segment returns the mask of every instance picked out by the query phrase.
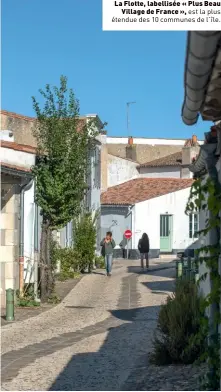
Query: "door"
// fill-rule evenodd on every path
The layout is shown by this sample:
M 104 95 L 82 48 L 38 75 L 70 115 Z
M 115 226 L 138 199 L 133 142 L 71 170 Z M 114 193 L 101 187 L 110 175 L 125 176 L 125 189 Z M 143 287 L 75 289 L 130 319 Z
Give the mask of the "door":
M 160 215 L 160 252 L 164 253 L 168 252 L 168 253 L 172 251 L 172 216 L 170 215 Z

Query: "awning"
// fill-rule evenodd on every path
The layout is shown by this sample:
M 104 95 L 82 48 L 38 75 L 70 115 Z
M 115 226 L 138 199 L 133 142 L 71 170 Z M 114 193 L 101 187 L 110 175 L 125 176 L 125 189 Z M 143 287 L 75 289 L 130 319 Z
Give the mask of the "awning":
M 188 125 L 192 125 L 196 123 L 203 106 L 205 99 L 209 83 L 213 70 L 219 47 L 221 40 L 221 31 L 213 31 L 203 32 L 205 31 L 196 32 L 190 31 L 187 36 L 187 43 L 185 67 L 184 84 L 185 95 L 182 110 L 182 118 L 184 123 Z

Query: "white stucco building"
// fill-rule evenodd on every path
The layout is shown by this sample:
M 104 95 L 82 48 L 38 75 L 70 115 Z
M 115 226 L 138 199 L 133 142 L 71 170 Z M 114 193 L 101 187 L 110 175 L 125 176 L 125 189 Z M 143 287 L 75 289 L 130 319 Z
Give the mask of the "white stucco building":
M 35 184 L 32 177 L 31 168 L 35 165 L 36 159 L 36 148 L 28 145 L 21 144 L 14 142 L 13 131 L 2 131 L 1 132 L 1 228 L 1 254 L 0 258 L 1 276 L 1 305 L 5 308 L 5 292 L 8 288 L 17 289 L 25 283 L 34 283 L 37 295 L 37 290 L 39 278 L 38 273 L 38 258 L 40 249 L 41 229 L 41 220 L 40 209 L 35 202 Z M 87 211 L 91 211 L 93 215 L 98 211 L 97 226 L 97 250 L 99 250 L 100 238 L 100 205 L 101 183 L 101 140 L 102 136 L 98 134 L 93 147 L 89 153 L 89 169 L 87 179 L 88 188 L 86 193 L 84 206 Z M 73 242 L 73 232 L 72 221 L 57 233 L 57 240 L 62 247 L 71 246 Z
M 38 222 L 38 218 L 39 212 L 34 203 L 34 182 L 31 175 L 31 168 L 35 163 L 36 153 L 35 148 L 18 144 L 11 141 L 6 141 L 2 140 L 1 143 L 1 242 L 1 254 L 0 258 L 1 274 L 1 303 L 4 308 L 5 304 L 5 290 L 9 288 L 15 289 L 19 289 L 19 281 L 23 280 L 24 283 L 34 283 L 34 268 L 35 252 L 40 245 L 36 243 L 37 233 L 40 227 L 35 226 Z M 20 275 L 23 270 L 23 276 Z
M 138 178 L 110 188 L 102 194 L 101 222 L 102 232 L 103 236 L 107 230 L 111 230 L 117 245 L 115 252 L 116 257 L 121 256 L 119 245 L 123 238 L 124 231 L 129 228 L 133 233 L 132 238 L 129 243 L 130 253 L 130 258 L 135 258 L 140 257 L 137 248 L 139 239 L 144 232 L 148 233 L 150 240 L 150 257 L 159 257 L 160 254 L 174 254 L 192 246 L 196 240 L 194 234 L 198 229 L 198 217 L 189 217 L 185 215 L 185 209 L 193 179 L 163 178 Z
M 192 174 L 189 170 L 185 168 L 185 164 L 188 159 L 187 152 L 189 147 L 195 146 L 197 150 L 202 143 L 202 141 L 197 141 L 195 134 L 191 139 L 184 140 L 174 139 L 165 139 L 131 138 L 127 139 L 106 137 L 107 152 L 106 165 L 104 168 L 104 158 L 101 160 L 101 165 L 106 172 L 106 185 L 101 188 L 105 190 L 109 187 L 115 186 L 135 178 L 192 178 Z M 175 149 L 178 151 L 169 153 Z M 114 152 L 112 153 L 108 152 L 109 150 Z M 127 144 L 124 143 L 127 140 Z
M 184 78 L 184 100 L 182 108 L 182 118 L 184 123 L 190 126 L 196 124 L 200 116 L 205 121 L 209 121 L 215 123 L 205 134 L 205 143 L 201 148 L 195 162 L 189 162 L 189 168 L 194 174 L 195 178 L 200 178 L 203 183 L 209 178 L 213 180 L 216 186 L 221 186 L 221 129 L 220 125 L 221 119 L 221 77 L 220 73 L 221 57 L 221 31 L 191 31 L 187 33 L 187 39 Z M 221 211 L 218 211 L 216 218 L 220 225 L 215 228 L 210 230 L 206 236 L 200 236 L 198 247 L 200 248 L 205 245 L 215 245 L 221 246 Z M 220 312 L 221 304 L 214 302 L 208 307 L 209 323 L 209 336 L 217 335 L 221 336 L 221 329 L 220 322 L 217 318 L 216 312 Z M 213 285 L 213 275 L 210 270 L 204 263 L 200 267 L 200 275 L 207 273 L 206 281 L 200 282 L 201 291 L 205 296 L 210 293 Z M 205 229 L 210 212 L 209 208 L 200 211 L 200 228 Z M 217 373 L 221 371 L 216 366 L 219 361 L 214 361 L 210 370 L 215 381 Z M 218 262 L 218 270 L 217 275 L 221 276 L 221 253 Z M 221 389 L 221 377 L 219 385 L 216 385 L 216 390 Z M 221 360 L 221 347 L 220 349 L 220 362 Z M 209 337 L 209 343 L 212 341 Z

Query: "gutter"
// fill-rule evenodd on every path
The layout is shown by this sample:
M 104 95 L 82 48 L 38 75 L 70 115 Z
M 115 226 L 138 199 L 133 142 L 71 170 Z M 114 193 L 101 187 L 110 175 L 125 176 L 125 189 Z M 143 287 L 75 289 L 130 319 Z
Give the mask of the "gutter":
M 34 180 L 32 178 L 32 180 L 25 184 L 21 187 L 20 196 L 20 215 L 19 236 L 19 287 L 20 295 L 23 295 L 24 285 L 24 196 L 26 191 L 30 189 L 33 184 Z
M 198 31 L 196 32 L 192 31 L 188 33 L 187 38 L 186 59 L 185 64 L 184 87 L 185 92 L 184 101 L 182 108 L 182 120 L 187 125 L 193 125 L 197 123 L 200 111 L 204 102 L 209 82 L 217 55 L 218 47 L 221 37 L 221 31 Z

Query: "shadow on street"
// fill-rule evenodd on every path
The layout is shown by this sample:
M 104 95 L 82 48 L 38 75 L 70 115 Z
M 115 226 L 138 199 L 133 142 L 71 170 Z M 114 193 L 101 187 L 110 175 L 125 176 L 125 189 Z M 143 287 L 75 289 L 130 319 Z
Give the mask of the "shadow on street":
M 150 347 L 150 335 L 148 331 L 149 326 L 152 322 L 151 330 L 155 329 L 157 316 L 159 310 L 159 306 L 150 306 L 145 308 L 125 309 L 110 311 L 112 317 L 125 321 L 126 323 L 116 327 L 112 327 L 108 329 L 108 334 L 103 344 L 98 352 L 92 352 L 73 355 L 71 359 L 65 368 L 58 376 L 49 389 L 50 391 L 65 390 L 95 390 L 99 391 L 112 390 L 122 390 L 124 384 L 136 365 L 140 366 L 139 358 L 145 358 L 145 362 L 147 361 L 148 347 Z M 146 351 L 144 356 L 145 346 Z

